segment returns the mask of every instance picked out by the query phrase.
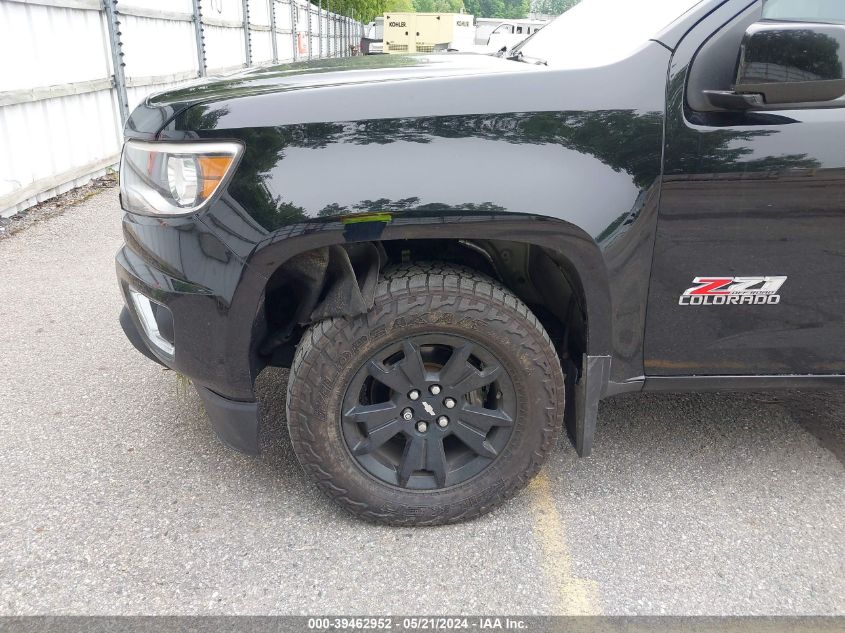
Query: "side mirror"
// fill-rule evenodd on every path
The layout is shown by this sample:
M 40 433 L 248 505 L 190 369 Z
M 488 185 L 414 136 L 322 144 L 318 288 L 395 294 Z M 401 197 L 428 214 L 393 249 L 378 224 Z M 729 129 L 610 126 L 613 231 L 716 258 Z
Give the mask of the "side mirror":
M 704 94 L 713 106 L 729 110 L 770 109 L 782 109 L 813 106 L 818 107 L 845 106 L 845 29 L 845 25 L 763 21 L 752 25 L 745 33 L 740 52 L 734 91 L 705 90 Z

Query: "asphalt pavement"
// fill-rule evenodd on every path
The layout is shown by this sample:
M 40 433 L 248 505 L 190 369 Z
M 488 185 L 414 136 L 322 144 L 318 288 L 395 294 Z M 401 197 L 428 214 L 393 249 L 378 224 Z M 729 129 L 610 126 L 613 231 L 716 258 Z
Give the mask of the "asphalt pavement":
M 292 452 L 284 420 L 285 370 L 265 370 L 257 387 L 264 405 L 263 457 L 251 458 L 228 450 L 216 440 L 195 392 L 133 350 L 116 320 L 121 306 L 112 259 L 121 242 L 116 190 L 110 189 L 0 242 L 0 614 L 483 614 L 845 614 L 845 392 L 738 394 L 631 395 L 602 403 L 594 456 L 581 460 L 564 440 L 529 489 L 491 515 L 459 526 L 419 529 L 379 527 L 357 521 L 329 502 L 303 475 Z

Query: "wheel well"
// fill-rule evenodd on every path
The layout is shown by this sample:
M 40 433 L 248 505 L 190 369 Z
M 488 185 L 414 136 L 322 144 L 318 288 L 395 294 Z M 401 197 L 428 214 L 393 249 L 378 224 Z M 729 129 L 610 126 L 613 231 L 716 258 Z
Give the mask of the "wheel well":
M 289 366 L 301 334 L 311 322 L 332 316 L 350 316 L 364 312 L 373 302 L 366 296 L 373 289 L 374 277 L 387 264 L 420 261 L 440 261 L 467 266 L 494 278 L 525 302 L 541 322 L 555 345 L 564 366 L 579 368 L 581 359 L 587 348 L 587 330 L 585 298 L 579 275 L 565 258 L 542 247 L 525 242 L 497 240 L 414 239 L 359 243 L 320 248 L 298 255 L 280 266 L 267 283 L 263 310 L 266 327 L 260 329 L 265 333 L 254 347 L 262 365 Z M 299 302 L 290 302 L 292 296 L 301 297 Z

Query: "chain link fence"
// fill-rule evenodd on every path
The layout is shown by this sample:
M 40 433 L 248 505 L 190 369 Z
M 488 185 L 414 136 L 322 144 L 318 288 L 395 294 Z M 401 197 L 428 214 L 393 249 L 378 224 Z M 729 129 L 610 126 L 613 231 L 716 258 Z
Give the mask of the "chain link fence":
M 0 59 L 5 60 L 0 74 L 0 216 L 7 217 L 97 177 L 117 163 L 122 137 L 122 128 L 130 111 L 150 93 L 178 86 L 200 77 L 224 74 L 252 66 L 352 55 L 360 42 L 363 24 L 304 0 L 113 0 L 0 0 Z

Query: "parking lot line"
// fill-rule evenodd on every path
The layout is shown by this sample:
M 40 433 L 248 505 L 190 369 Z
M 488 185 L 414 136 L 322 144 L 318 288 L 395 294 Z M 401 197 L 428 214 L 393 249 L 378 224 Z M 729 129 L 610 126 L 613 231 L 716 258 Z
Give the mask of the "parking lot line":
M 542 558 L 540 562 L 550 596 L 555 606 L 555 614 L 560 615 L 600 615 L 597 582 L 586 579 L 574 577 L 569 543 L 565 522 L 562 516 L 555 506 L 551 483 L 547 472 L 544 468 L 529 485 L 528 492 L 531 496 L 534 536 L 541 550 Z

